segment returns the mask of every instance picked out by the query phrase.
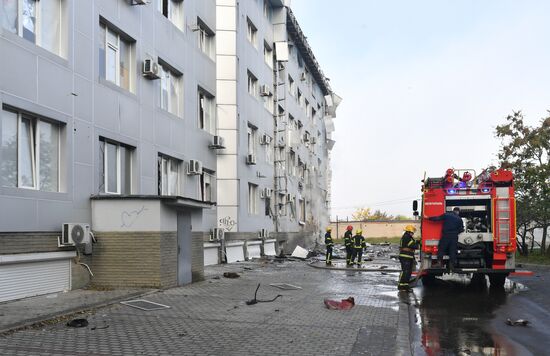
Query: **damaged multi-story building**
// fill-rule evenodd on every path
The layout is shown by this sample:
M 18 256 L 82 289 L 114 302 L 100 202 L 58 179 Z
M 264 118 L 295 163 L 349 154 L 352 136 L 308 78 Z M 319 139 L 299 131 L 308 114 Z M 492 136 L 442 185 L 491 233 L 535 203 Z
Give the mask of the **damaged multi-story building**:
M 0 280 L 0 301 L 78 288 L 90 284 L 113 287 L 128 286 L 171 287 L 203 279 L 203 265 L 290 250 L 295 244 L 310 245 L 328 222 L 332 121 L 339 98 L 333 94 L 288 5 L 282 1 L 256 0 L 94 0 L 79 2 L 66 0 L 5 0 L 0 7 L 0 48 L 3 64 L 0 74 Z

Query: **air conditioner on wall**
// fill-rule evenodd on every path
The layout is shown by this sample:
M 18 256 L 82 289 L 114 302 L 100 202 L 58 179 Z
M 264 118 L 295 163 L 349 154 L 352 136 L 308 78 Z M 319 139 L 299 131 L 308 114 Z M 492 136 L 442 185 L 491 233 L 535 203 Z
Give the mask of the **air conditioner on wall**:
M 208 147 L 215 149 L 225 149 L 223 137 L 219 136 L 215 135 L 217 136 L 213 136 L 213 143 Z
M 260 90 L 260 96 L 266 97 L 264 96 L 270 96 L 272 95 L 270 90 L 269 86 L 265 85 L 261 85 Z
M 268 238 L 269 234 L 268 230 L 266 229 L 261 229 L 259 233 L 259 237 L 262 238 Z
M 202 174 L 203 169 L 202 162 L 201 162 L 197 160 L 190 160 L 188 166 L 188 174 L 191 175 L 198 175 Z
M 143 66 L 142 70 L 143 76 L 144 76 L 150 79 L 159 79 L 159 71 L 160 71 L 158 63 L 157 63 L 152 59 L 145 59 L 143 62 Z
M 66 223 L 62 225 L 62 234 L 58 241 L 58 247 L 71 246 L 82 245 L 91 243 L 90 228 L 90 224 L 80 223 Z
M 210 241 L 219 241 L 223 240 L 225 236 L 224 237 L 225 232 L 223 229 L 219 228 L 213 228 L 210 235 Z
M 249 165 L 255 165 L 256 163 L 256 155 L 254 154 L 248 154 L 246 158 L 246 163 Z
M 265 145 L 270 144 L 272 139 L 271 138 L 271 137 L 266 134 L 263 134 L 261 137 L 260 143 L 263 145 Z
M 265 188 L 261 191 L 260 196 L 263 199 L 267 198 L 271 198 L 272 196 L 272 189 L 268 188 Z

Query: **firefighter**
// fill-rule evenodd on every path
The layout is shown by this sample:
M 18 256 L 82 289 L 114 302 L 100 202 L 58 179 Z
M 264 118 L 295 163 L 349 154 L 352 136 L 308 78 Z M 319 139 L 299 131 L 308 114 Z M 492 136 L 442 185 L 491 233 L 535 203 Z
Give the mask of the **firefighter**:
M 357 258 L 357 263 L 356 261 L 357 266 L 361 266 L 362 260 L 363 249 L 366 248 L 366 244 L 365 239 L 362 235 L 362 230 L 358 229 L 352 239 L 353 254 L 352 259 L 352 265 L 355 261 L 356 256 Z
M 464 225 L 462 220 L 459 215 L 460 213 L 460 207 L 455 207 L 452 212 L 448 212 L 439 216 L 431 217 L 424 216 L 431 221 L 443 221 L 442 236 L 438 245 L 438 264 L 443 267 L 443 255 L 449 255 L 449 267 L 452 269 L 457 266 L 457 255 L 458 235 L 464 231 Z
M 414 256 L 414 252 L 419 246 L 419 242 L 415 240 L 413 236 L 416 231 L 416 227 L 412 225 L 407 225 L 404 229 L 404 233 L 400 241 L 399 258 L 402 270 L 400 274 L 398 285 L 398 290 L 408 290 L 410 287 L 410 279 L 413 268 L 415 261 Z
M 326 229 L 325 239 L 326 251 L 326 265 L 332 265 L 331 259 L 332 260 L 333 243 L 331 235 L 332 228 L 328 227 Z
M 352 261 L 353 251 L 352 243 L 353 231 L 352 233 L 353 228 L 350 224 L 348 227 L 347 225 L 346 231 L 344 235 L 344 242 L 346 250 L 346 263 L 347 267 L 352 265 Z

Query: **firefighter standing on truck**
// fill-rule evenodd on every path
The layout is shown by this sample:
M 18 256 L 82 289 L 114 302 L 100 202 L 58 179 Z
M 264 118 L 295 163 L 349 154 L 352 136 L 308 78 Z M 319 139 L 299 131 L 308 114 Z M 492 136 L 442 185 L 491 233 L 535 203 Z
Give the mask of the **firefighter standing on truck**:
M 358 229 L 352 239 L 353 254 L 352 259 L 352 265 L 355 261 L 356 256 L 357 258 L 357 263 L 356 261 L 357 266 L 361 266 L 362 260 L 363 249 L 366 248 L 366 244 L 365 239 L 362 235 L 362 230 Z
M 352 233 L 353 227 L 349 224 L 346 229 L 346 231 L 344 235 L 344 243 L 346 250 L 346 265 L 351 267 L 352 263 L 353 249 L 352 245 L 353 231 Z
M 449 268 L 452 269 L 457 267 L 457 255 L 458 235 L 464 231 L 464 225 L 462 220 L 460 217 L 460 207 L 454 207 L 452 212 L 448 212 L 439 216 L 431 217 L 423 216 L 431 221 L 443 221 L 442 231 L 442 235 L 438 245 L 438 265 L 443 268 L 443 258 L 447 253 L 449 256 Z
M 419 242 L 415 240 L 413 236 L 416 231 L 416 227 L 412 225 L 407 225 L 404 229 L 405 231 L 400 241 L 400 245 L 399 258 L 402 270 L 400 276 L 398 284 L 398 289 L 403 290 L 408 290 L 410 287 L 410 278 L 412 273 L 413 265 L 415 262 L 414 254 L 415 250 L 419 247 Z
M 332 264 L 331 259 L 332 261 L 333 243 L 331 233 L 332 229 L 330 227 L 326 228 L 325 240 L 326 250 L 326 265 L 330 265 Z

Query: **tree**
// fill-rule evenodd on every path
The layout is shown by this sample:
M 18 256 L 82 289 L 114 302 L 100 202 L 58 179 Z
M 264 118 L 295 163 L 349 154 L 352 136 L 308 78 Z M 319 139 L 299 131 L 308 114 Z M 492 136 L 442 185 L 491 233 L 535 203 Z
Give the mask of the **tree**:
M 352 215 L 352 219 L 356 221 L 380 220 L 409 220 L 409 218 L 403 215 L 394 216 L 387 213 L 378 209 L 373 212 L 370 208 L 358 208 Z
M 550 249 L 546 250 L 546 242 L 550 220 L 550 161 L 550 116 L 540 121 L 540 126 L 532 127 L 525 125 L 522 112 L 516 112 L 508 116 L 505 124 L 496 127 L 496 136 L 502 140 L 502 146 L 498 156 L 502 167 L 510 169 L 515 173 L 515 185 L 517 200 L 518 218 L 517 228 L 524 231 L 518 231 L 525 243 L 525 236 L 530 228 L 540 227 L 543 232 L 541 244 L 541 251 L 550 253 Z

